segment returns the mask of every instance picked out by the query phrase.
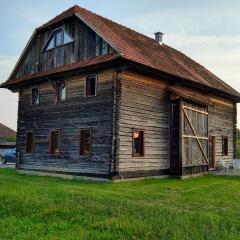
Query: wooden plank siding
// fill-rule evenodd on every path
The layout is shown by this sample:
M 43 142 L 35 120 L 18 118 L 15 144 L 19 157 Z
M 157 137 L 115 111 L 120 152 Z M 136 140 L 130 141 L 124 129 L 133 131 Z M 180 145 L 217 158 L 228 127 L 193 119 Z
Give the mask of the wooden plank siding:
M 214 136 L 216 140 L 216 167 L 220 167 L 220 160 L 223 159 L 228 166 L 232 166 L 233 162 L 234 152 L 234 137 L 235 133 L 234 118 L 233 116 L 235 115 L 234 104 L 226 100 L 222 99 L 220 102 L 218 98 L 213 98 L 213 100 L 215 99 L 214 105 L 210 106 L 208 110 L 209 112 L 209 136 Z M 228 139 L 228 156 L 222 156 L 222 137 L 227 135 Z
M 166 90 L 166 82 L 162 81 L 158 79 L 128 71 L 123 71 L 121 82 L 121 92 L 119 126 L 119 146 L 118 167 L 119 173 L 129 172 L 161 170 L 162 169 L 169 169 L 169 128 L 170 106 L 169 96 Z M 132 129 L 140 129 L 144 131 L 144 153 L 145 151 L 144 157 L 132 157 Z
M 75 17 L 71 18 L 59 23 L 53 27 L 47 29 L 41 32 L 36 36 L 34 41 L 31 47 L 28 51 L 18 70 L 17 68 L 13 78 L 21 77 L 26 75 L 48 70 L 51 69 L 73 63 L 83 60 L 91 58 L 108 53 L 114 52 L 111 46 L 110 46 L 91 29 L 79 19 Z M 73 37 L 75 41 L 71 43 L 52 49 L 53 50 L 44 51 L 44 48 L 54 30 L 58 29 L 60 28 L 64 29 L 67 32 Z M 106 51 L 103 50 L 106 48 Z
M 167 90 L 169 84 L 162 79 L 127 70 L 118 71 L 113 68 L 98 71 L 97 97 L 85 98 L 84 94 L 86 74 L 66 78 L 67 98 L 65 102 L 54 103 L 54 86 L 52 82 L 46 82 L 39 85 L 33 85 L 21 90 L 19 96 L 18 130 L 17 139 L 17 150 L 20 154 L 20 169 L 62 172 L 67 172 L 71 174 L 91 174 L 105 176 L 130 176 L 134 177 L 150 175 L 158 175 L 169 170 L 170 166 L 170 123 L 171 107 L 170 94 Z M 216 137 L 216 153 L 217 167 L 220 159 L 224 159 L 229 166 L 231 166 L 234 153 L 234 119 L 235 109 L 232 102 L 212 95 L 211 99 L 213 104 L 208 107 L 208 135 Z M 79 156 L 79 134 L 80 128 L 92 128 L 92 158 Z M 139 129 L 144 131 L 144 157 L 132 157 L 132 129 Z M 49 150 L 49 138 L 51 129 L 61 129 L 61 146 L 59 155 L 50 155 Z M 26 154 L 26 131 L 33 131 L 35 136 L 35 149 L 33 154 Z M 31 107 L 31 90 L 32 86 L 38 86 L 40 91 L 40 105 Z M 222 135 L 229 137 L 229 156 L 222 156 Z M 195 165 L 196 169 L 186 170 L 185 175 L 200 171 L 203 159 L 199 159 L 200 163 Z M 204 112 L 206 111 L 197 107 L 197 111 Z M 194 107 L 189 105 L 184 107 Z
M 94 174 L 101 174 L 105 175 L 109 174 L 109 166 L 112 155 L 112 136 L 113 114 L 113 80 L 115 77 L 115 72 L 112 68 L 98 73 L 98 79 L 97 96 L 86 98 L 84 96 L 84 87 L 86 74 L 66 79 L 67 89 L 67 98 L 65 102 L 54 103 L 54 90 L 51 83 L 43 83 L 39 85 L 40 93 L 40 104 L 37 106 L 31 106 L 30 101 L 31 91 L 31 87 L 22 90 L 19 99 L 18 128 L 17 150 L 20 154 L 20 168 L 57 171 Z M 92 132 L 92 154 L 91 158 L 82 156 L 79 156 L 79 136 L 80 128 L 91 128 Z M 60 155 L 51 155 L 49 151 L 50 129 L 61 129 Z M 33 131 L 35 135 L 35 149 L 33 154 L 26 154 L 26 148 L 25 135 L 26 131 Z
M 190 167 L 197 166 L 208 165 L 208 116 L 207 107 L 194 103 L 183 101 L 182 112 L 183 110 L 182 129 L 182 167 Z
M 126 70 L 122 72 L 121 81 L 119 107 L 119 114 L 118 133 L 119 137 L 118 156 L 118 172 L 124 176 L 124 172 L 148 172 L 169 169 L 170 165 L 170 115 L 171 107 L 169 94 L 166 90 L 168 84 L 159 78 L 142 75 Z M 217 166 L 219 167 L 219 160 L 222 159 L 231 167 L 234 154 L 234 114 L 233 102 L 224 98 L 219 97 L 212 95 L 210 100 L 214 103 L 208 107 L 208 111 L 206 114 L 206 108 L 202 108 L 197 103 L 196 111 L 201 115 L 207 114 L 208 121 L 199 118 L 196 130 L 200 137 L 205 137 L 199 140 L 204 150 L 205 157 L 201 154 L 197 152 L 198 147 L 196 142 L 192 149 L 197 151 L 193 153 L 193 158 L 186 161 L 186 157 L 182 151 L 183 166 L 192 168 L 194 166 L 200 169 L 185 170 L 184 175 L 207 170 L 208 146 L 207 136 L 216 136 L 216 154 Z M 137 129 L 144 130 L 145 141 L 144 148 L 145 153 L 144 157 L 132 157 L 132 129 Z M 229 155 L 222 157 L 222 136 L 228 136 L 229 140 Z M 203 128 L 202 124 L 204 121 L 204 132 L 201 132 Z M 198 160 L 196 156 L 201 156 Z M 186 109 L 187 113 L 191 110 Z M 195 106 L 195 104 L 191 105 L 188 106 Z

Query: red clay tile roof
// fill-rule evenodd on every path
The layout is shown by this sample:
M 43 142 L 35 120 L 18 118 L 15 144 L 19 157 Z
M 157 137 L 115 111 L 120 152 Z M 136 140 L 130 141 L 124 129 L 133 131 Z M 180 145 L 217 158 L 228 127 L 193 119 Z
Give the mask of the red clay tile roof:
M 121 54 L 122 58 L 129 60 L 136 63 L 144 65 L 153 69 L 173 75 L 195 83 L 204 85 L 211 88 L 219 90 L 239 98 L 240 94 L 235 90 L 205 68 L 182 53 L 165 44 L 161 45 L 156 42 L 155 40 L 148 37 L 126 27 L 105 18 L 78 6 L 74 6 L 40 27 L 36 30 L 41 30 L 66 18 L 75 15 L 79 15 L 81 19 L 88 23 L 99 34 L 114 48 Z
M 0 141 L 1 141 L 5 138 L 7 137 L 16 135 L 16 132 L 15 131 L 0 123 Z

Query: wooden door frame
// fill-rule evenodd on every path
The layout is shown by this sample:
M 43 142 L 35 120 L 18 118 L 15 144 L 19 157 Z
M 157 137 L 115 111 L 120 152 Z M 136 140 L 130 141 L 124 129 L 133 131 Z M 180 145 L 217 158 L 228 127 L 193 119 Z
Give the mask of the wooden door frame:
M 181 133 L 182 129 L 181 124 L 181 100 L 179 99 L 174 99 L 171 101 L 170 122 L 169 131 L 170 135 L 169 142 L 169 151 L 170 169 L 170 173 L 173 174 L 181 175 L 182 173 L 181 151 L 182 147 L 181 140 Z M 175 146 L 173 143 L 174 138 L 173 137 L 173 126 L 172 121 L 173 121 L 176 116 L 178 119 L 178 126 L 174 126 L 178 129 L 178 142 L 179 140 L 178 149 L 177 158 L 173 159 L 172 150 L 173 152 L 173 146 Z M 178 109 L 178 115 L 173 115 L 173 109 L 172 107 L 175 103 Z M 175 168 L 176 161 L 177 161 L 178 169 Z M 174 165 L 174 169 L 173 167 Z
M 209 136 L 209 142 L 212 141 L 211 146 L 212 146 L 212 150 L 211 152 L 212 156 L 210 157 L 210 148 L 209 151 L 209 169 L 212 170 L 210 169 L 215 170 L 216 168 L 216 136 Z M 210 166 L 210 159 L 213 161 L 213 167 Z M 210 142 L 209 144 L 209 149 L 210 147 Z

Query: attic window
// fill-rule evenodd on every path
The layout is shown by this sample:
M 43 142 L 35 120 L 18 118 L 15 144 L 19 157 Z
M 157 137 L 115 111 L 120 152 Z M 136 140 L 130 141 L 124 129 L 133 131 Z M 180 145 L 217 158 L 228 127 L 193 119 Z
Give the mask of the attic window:
M 63 45 L 68 44 L 74 42 L 74 38 L 68 33 L 64 30 L 62 29 L 58 29 L 53 32 L 46 45 L 44 48 L 45 51 L 47 51 Z

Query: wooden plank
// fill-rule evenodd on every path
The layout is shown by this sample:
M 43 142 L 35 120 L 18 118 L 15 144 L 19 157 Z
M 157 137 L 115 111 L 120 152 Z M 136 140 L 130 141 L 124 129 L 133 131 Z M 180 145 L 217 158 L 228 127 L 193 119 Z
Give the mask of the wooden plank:
M 200 139 L 207 140 L 209 139 L 206 137 L 193 136 L 189 135 L 183 135 L 184 138 L 191 138 L 198 139 L 196 138 Z
M 186 109 L 196 112 L 201 113 L 207 115 L 208 115 L 208 112 L 197 110 L 197 109 L 186 106 L 183 106 L 184 109 Z

